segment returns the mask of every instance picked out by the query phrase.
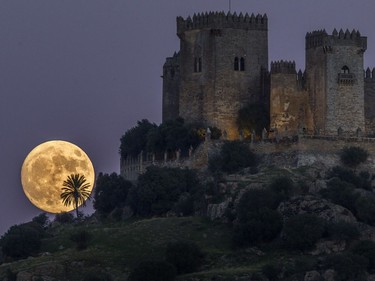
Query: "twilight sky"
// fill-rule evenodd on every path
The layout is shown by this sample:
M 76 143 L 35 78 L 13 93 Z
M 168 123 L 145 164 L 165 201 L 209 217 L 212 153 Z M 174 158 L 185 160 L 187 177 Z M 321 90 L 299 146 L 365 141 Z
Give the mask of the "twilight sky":
M 161 122 L 161 82 L 162 66 L 166 57 L 179 49 L 179 43 L 176 35 L 176 16 L 185 16 L 204 11 L 228 11 L 229 0 L 21 0 L 0 0 L 0 166 L 2 178 L 0 186 L 0 236 L 12 225 L 27 221 L 41 212 L 30 203 L 23 193 L 20 181 L 20 171 L 23 160 L 35 146 L 47 140 L 60 139 L 72 142 L 84 149 L 93 162 L 96 172 L 119 172 L 119 139 L 126 130 L 135 125 L 137 120 L 145 118 L 156 123 Z M 325 28 L 330 34 L 334 28 L 359 29 L 362 35 L 368 36 L 368 49 L 365 55 L 365 67 L 375 67 L 375 0 L 232 0 L 232 11 L 267 14 L 269 21 L 269 60 L 295 60 L 298 68 L 304 68 L 304 39 L 306 32 Z

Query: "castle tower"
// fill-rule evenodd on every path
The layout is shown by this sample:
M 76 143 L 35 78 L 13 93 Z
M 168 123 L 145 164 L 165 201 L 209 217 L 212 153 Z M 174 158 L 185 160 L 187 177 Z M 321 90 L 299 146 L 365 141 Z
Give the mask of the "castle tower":
M 262 86 L 262 80 L 268 67 L 267 16 L 244 15 L 217 13 L 208 13 L 195 15 L 186 19 L 177 17 L 177 34 L 180 39 L 179 66 L 179 89 L 172 85 L 168 76 L 164 76 L 163 97 L 163 105 L 167 111 L 172 112 L 168 108 L 172 108 L 171 102 L 177 100 L 170 95 L 178 96 L 178 115 L 188 122 L 199 122 L 207 126 L 215 126 L 226 132 L 227 138 L 232 139 L 237 138 L 239 133 L 235 124 L 239 109 L 249 103 L 268 104 L 269 96 Z M 163 110 L 163 121 L 175 116 Z
M 173 57 L 167 58 L 165 63 L 163 67 L 163 87 L 162 110 L 162 121 L 176 119 L 179 115 L 179 94 L 180 72 L 180 67 L 179 54 L 175 53 Z
M 336 134 L 355 135 L 359 132 L 365 132 L 364 95 L 363 55 L 367 46 L 367 38 L 361 36 L 358 31 L 346 32 L 333 30 L 332 35 L 328 35 L 325 30 L 307 33 L 306 38 L 306 60 L 307 88 L 309 92 L 309 101 L 313 117 L 313 128 L 309 128 L 316 133 L 321 134 L 338 135 Z

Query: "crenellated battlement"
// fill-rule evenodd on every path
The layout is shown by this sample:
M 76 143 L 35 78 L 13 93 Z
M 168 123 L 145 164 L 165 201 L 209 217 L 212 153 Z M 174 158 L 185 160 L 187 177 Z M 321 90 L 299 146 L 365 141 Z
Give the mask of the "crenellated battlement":
M 173 53 L 175 54 L 171 57 L 167 57 L 163 67 L 171 67 L 178 66 L 180 62 L 179 60 L 180 54 L 176 52 Z
M 277 61 L 271 62 L 271 74 L 275 74 L 279 73 L 286 74 L 296 74 L 296 66 L 294 61 L 289 61 L 279 60 L 281 61 Z
M 191 17 L 190 16 L 185 19 L 182 17 L 177 17 L 177 34 L 179 35 L 186 31 L 190 30 L 206 28 L 216 29 L 227 28 L 243 29 L 262 30 L 267 31 L 268 21 L 267 15 L 265 13 L 263 16 L 259 14 L 255 16 L 254 14 L 249 15 L 247 12 L 244 16 L 241 12 L 238 16 L 236 13 L 227 12 L 229 13 L 225 14 L 224 12 L 208 12 L 195 14 Z
M 359 47 L 363 49 L 363 51 L 367 49 L 367 37 L 361 36 L 360 31 L 352 29 L 351 33 L 348 29 L 344 32 L 343 28 L 338 32 L 335 28 L 330 36 L 325 30 L 319 30 L 307 33 L 305 39 L 306 37 L 306 49 L 318 47 L 323 46 L 326 52 L 328 50 L 334 46 L 355 46 Z
M 364 78 L 367 80 L 374 80 L 375 82 L 375 68 L 371 69 L 368 67 L 364 72 Z

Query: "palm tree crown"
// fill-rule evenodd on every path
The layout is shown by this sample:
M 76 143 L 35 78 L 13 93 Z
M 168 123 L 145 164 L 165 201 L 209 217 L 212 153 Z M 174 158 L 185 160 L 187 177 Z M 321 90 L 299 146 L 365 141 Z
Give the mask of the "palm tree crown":
M 60 196 L 64 205 L 67 206 L 74 204 L 77 216 L 78 218 L 78 206 L 82 204 L 83 205 L 85 204 L 85 200 L 90 199 L 90 189 L 89 191 L 90 183 L 86 183 L 86 179 L 84 175 L 76 174 L 71 174 L 63 183 L 62 192 Z

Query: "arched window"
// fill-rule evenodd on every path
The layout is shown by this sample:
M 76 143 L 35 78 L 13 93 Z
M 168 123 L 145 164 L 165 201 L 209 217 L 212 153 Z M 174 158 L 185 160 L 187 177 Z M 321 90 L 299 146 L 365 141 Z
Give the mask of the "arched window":
M 240 71 L 244 71 L 245 69 L 245 59 L 242 57 L 241 56 L 240 63 Z
M 235 57 L 234 60 L 234 70 L 237 71 L 239 70 L 239 61 L 238 57 Z
M 348 66 L 346 66 L 346 65 L 342 67 L 341 72 L 342 73 L 346 73 L 344 74 L 350 73 Z
M 242 56 L 241 58 L 235 57 L 234 60 L 234 70 L 237 71 L 245 71 L 245 60 Z

